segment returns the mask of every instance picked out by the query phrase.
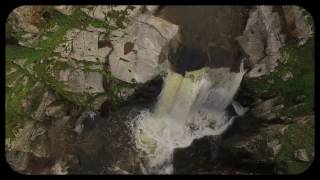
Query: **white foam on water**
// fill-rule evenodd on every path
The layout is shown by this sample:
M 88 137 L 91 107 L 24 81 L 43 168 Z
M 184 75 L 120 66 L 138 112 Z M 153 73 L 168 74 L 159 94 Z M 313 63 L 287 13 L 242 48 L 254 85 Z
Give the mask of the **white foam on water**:
M 146 173 L 169 174 L 173 172 L 172 158 L 174 149 L 179 148 L 188 147 L 194 140 L 205 136 L 222 134 L 233 122 L 234 117 L 229 117 L 226 111 L 227 106 L 232 102 L 234 96 L 238 89 L 245 71 L 243 69 L 243 62 L 239 73 L 230 72 L 230 68 L 222 68 L 216 69 L 204 68 L 199 70 L 186 73 L 184 77 L 176 73 L 169 70 L 168 74 L 164 80 L 164 85 L 153 113 L 148 110 L 144 110 L 133 120 L 132 130 L 135 141 L 136 147 L 147 161 L 146 168 Z

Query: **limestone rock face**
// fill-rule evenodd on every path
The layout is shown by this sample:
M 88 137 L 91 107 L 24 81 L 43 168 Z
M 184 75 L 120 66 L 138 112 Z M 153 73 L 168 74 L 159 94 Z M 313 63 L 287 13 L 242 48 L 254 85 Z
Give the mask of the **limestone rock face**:
M 102 33 L 105 32 L 105 29 L 88 26 L 87 31 L 81 31 L 78 29 L 73 29 L 69 30 L 66 34 L 66 41 L 54 50 L 59 53 L 60 53 L 63 58 L 58 60 L 68 62 L 72 64 L 72 68 L 68 68 L 63 70 L 60 70 L 58 74 L 58 80 L 64 82 L 67 87 L 68 92 L 69 91 L 82 93 L 81 92 L 99 93 L 104 92 L 103 85 L 103 76 L 101 72 L 100 72 L 103 68 L 103 64 L 107 55 L 112 49 L 108 47 L 99 47 L 99 38 Z M 92 65 L 84 65 L 89 62 Z M 84 69 L 84 67 L 89 67 L 89 69 Z
M 78 29 L 72 29 L 67 32 L 65 36 L 65 37 L 67 41 L 55 49 L 55 52 L 61 53 L 62 58 L 63 57 L 69 57 L 79 61 L 100 62 L 104 62 L 104 59 L 111 49 L 107 46 L 100 48 L 98 46 L 99 37 L 104 31 L 105 33 L 105 29 L 101 29 L 92 27 L 93 26 L 88 26 L 87 31 L 81 31 Z
M 114 49 L 109 58 L 109 62 L 112 74 L 114 76 L 119 79 L 130 83 L 134 82 L 143 83 L 148 81 L 160 74 L 160 73 L 167 64 L 162 59 L 167 59 L 168 49 L 169 44 L 179 42 L 179 27 L 164 20 L 150 15 L 141 15 L 134 20 L 128 26 L 123 35 L 117 38 L 113 39 Z
M 281 21 L 280 17 L 278 13 L 273 11 L 274 7 L 272 6 L 259 6 L 252 10 L 248 18 L 247 24 L 242 36 L 237 37 L 237 41 L 246 54 L 249 56 L 249 60 L 251 65 L 251 70 L 248 74 L 249 77 L 258 77 L 263 75 L 268 74 L 273 71 L 278 64 L 278 60 L 280 59 L 281 55 L 279 50 L 283 45 L 284 39 L 284 35 L 281 34 Z
M 74 92 L 78 92 L 80 93 L 85 91 L 89 92 L 94 93 L 104 92 L 103 85 L 103 78 L 101 73 L 97 72 L 86 72 L 79 70 L 72 71 L 70 70 L 66 70 L 64 71 L 60 71 L 59 77 L 61 81 L 65 82 L 66 86 L 67 84 L 67 88 L 66 90 Z

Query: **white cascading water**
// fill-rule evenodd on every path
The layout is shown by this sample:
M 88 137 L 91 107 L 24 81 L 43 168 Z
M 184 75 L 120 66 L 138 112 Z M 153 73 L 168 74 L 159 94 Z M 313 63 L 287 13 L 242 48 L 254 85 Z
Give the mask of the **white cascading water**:
M 196 71 L 188 72 L 183 76 L 170 70 L 164 80 L 164 85 L 153 113 L 148 110 L 142 111 L 133 121 L 132 129 L 135 140 L 136 148 L 140 151 L 142 156 L 148 161 L 145 168 L 146 173 L 159 174 L 169 174 L 173 172 L 172 158 L 174 149 L 179 148 L 187 147 L 191 144 L 193 140 L 206 136 L 213 135 L 218 135 L 224 132 L 232 123 L 234 117 L 228 116 L 226 109 L 228 105 L 232 103 L 233 98 L 238 89 L 244 74 L 243 63 L 241 63 L 240 72 L 236 73 L 230 72 L 230 68 L 223 68 L 211 69 L 206 67 Z

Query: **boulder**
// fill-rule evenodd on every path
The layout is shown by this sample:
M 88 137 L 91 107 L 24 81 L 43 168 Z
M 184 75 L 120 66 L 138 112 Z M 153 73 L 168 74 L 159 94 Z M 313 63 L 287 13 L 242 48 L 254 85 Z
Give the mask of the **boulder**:
M 257 105 L 254 106 L 251 111 L 254 116 L 259 118 L 271 120 L 271 119 L 275 119 L 277 117 L 277 113 L 283 108 L 284 108 L 284 105 L 282 104 L 278 105 L 280 102 L 281 97 L 274 97 L 276 98 L 272 98 L 257 104 Z
M 294 152 L 294 156 L 297 160 L 305 162 L 309 162 L 310 160 L 308 155 L 306 149 L 299 149 L 295 151 Z
M 135 82 L 144 83 L 152 79 L 158 75 L 163 71 L 167 64 L 166 61 L 160 61 L 160 55 L 164 55 L 164 60 L 167 59 L 168 52 L 170 43 L 175 43 L 179 42 L 179 27 L 160 18 L 149 15 L 140 15 L 129 24 L 122 36 L 113 39 L 114 51 L 110 54 L 109 61 L 112 75 L 121 80 L 131 83 Z
M 248 77 L 258 77 L 269 73 L 273 71 L 278 64 L 278 60 L 280 59 L 281 55 L 279 50 L 283 45 L 284 35 L 280 34 L 281 30 L 281 20 L 279 15 L 277 12 L 273 11 L 274 7 L 272 6 L 256 6 L 251 12 L 248 19 L 245 29 L 242 35 L 237 38 L 238 43 L 245 53 L 249 56 L 249 60 L 251 65 L 251 70 L 248 74 Z
M 267 146 L 272 149 L 273 155 L 276 156 L 280 151 L 282 146 L 279 141 L 279 140 L 276 139 L 272 141 L 267 143 Z
M 286 81 L 293 78 L 293 74 L 291 72 L 287 72 L 283 77 L 281 77 L 283 81 Z
M 238 116 L 243 116 L 249 109 L 250 108 L 244 107 L 238 102 L 237 101 L 233 101 L 232 104 L 233 107 Z

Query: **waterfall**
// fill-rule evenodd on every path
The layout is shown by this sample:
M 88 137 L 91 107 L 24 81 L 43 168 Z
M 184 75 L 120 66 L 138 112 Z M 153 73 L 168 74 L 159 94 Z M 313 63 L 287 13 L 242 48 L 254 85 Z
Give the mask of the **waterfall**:
M 237 106 L 232 102 L 234 96 L 238 89 L 245 71 L 241 62 L 240 73 L 230 72 L 230 68 L 217 68 L 213 69 L 206 67 L 196 71 L 188 72 L 183 76 L 168 69 L 167 75 L 164 79 L 164 83 L 163 88 L 158 98 L 158 101 L 153 112 L 149 110 L 143 110 L 133 121 L 132 129 L 136 147 L 147 162 L 145 166 L 147 173 L 158 174 L 169 174 L 173 172 L 172 158 L 174 149 L 179 148 L 188 147 L 192 142 L 195 139 L 210 135 L 218 135 L 224 132 L 228 126 L 232 124 L 234 117 L 230 117 L 226 111 L 227 106 L 231 104 Z

